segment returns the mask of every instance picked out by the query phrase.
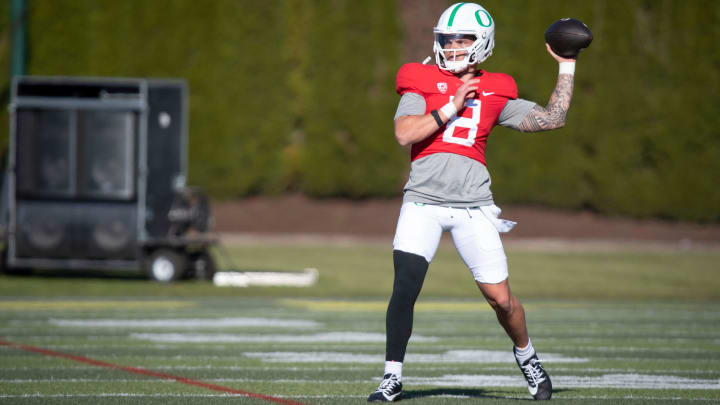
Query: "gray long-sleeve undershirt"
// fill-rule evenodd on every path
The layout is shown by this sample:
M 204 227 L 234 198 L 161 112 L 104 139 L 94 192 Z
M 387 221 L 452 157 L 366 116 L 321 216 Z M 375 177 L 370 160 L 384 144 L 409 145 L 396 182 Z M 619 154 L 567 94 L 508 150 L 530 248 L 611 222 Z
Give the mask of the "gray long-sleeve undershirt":
M 435 153 L 416 160 L 411 163 L 411 169 L 408 181 L 404 188 L 404 202 L 411 202 L 460 207 L 481 206 L 493 204 L 492 194 L 490 190 L 491 181 L 489 173 L 485 165 L 473 159 L 461 155 L 450 153 Z M 507 102 L 498 119 L 498 124 L 516 129 L 536 104 L 528 100 L 516 99 Z M 421 95 L 414 93 L 405 93 L 401 98 L 396 112 L 395 119 L 407 115 L 424 115 L 426 107 L 425 99 Z

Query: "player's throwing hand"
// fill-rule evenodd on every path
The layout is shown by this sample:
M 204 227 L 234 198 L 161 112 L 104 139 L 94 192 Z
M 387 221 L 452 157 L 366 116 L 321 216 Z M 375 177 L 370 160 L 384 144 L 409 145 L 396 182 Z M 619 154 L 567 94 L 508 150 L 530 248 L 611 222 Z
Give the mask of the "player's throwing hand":
M 478 78 L 473 78 L 468 81 L 462 85 L 458 88 L 454 97 L 453 102 L 459 112 L 464 106 L 465 102 L 467 99 L 475 97 L 478 86 L 480 79 Z
M 558 55 L 554 52 L 553 51 L 548 43 L 545 43 L 547 51 L 558 63 L 567 62 L 576 62 L 576 59 L 566 58 L 564 58 Z

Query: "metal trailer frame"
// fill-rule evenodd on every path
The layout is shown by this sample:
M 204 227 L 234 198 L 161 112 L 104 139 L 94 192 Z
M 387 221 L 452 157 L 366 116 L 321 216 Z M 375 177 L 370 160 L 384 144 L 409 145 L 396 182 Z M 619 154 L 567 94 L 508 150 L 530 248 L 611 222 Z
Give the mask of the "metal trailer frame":
M 11 86 L 11 102 L 8 107 L 10 118 L 9 149 L 5 180 L 7 208 L 7 225 L 3 238 L 6 242 L 5 251 L 5 265 L 9 268 L 65 269 L 76 270 L 82 269 L 135 271 L 142 270 L 149 251 L 161 248 L 167 248 L 189 252 L 198 251 L 206 251 L 210 246 L 218 243 L 217 237 L 207 232 L 179 236 L 153 237 L 149 236 L 146 228 L 147 210 L 148 150 L 148 89 L 151 84 L 170 83 L 183 86 L 182 108 L 180 169 L 183 184 L 187 178 L 188 117 L 187 84 L 183 79 L 155 79 L 133 78 L 17 76 L 13 78 Z M 136 198 L 137 220 L 136 226 L 137 244 L 136 258 L 132 260 L 53 258 L 30 258 L 17 256 L 17 238 L 18 234 L 17 213 L 16 173 L 17 111 L 22 108 L 32 108 L 119 111 L 131 111 L 138 114 L 137 149 L 137 176 L 134 183 Z M 63 99 L 61 108 L 57 98 L 47 97 L 16 97 L 20 81 L 24 82 L 101 83 L 137 85 L 140 89 L 139 99 L 86 100 L 76 99 Z

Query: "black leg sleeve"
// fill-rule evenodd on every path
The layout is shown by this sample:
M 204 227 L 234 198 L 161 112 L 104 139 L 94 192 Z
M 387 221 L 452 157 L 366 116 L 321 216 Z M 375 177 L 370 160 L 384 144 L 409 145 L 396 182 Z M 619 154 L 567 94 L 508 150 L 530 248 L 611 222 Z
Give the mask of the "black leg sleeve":
M 388 307 L 386 319 L 386 331 L 387 335 L 386 346 L 386 361 L 394 361 L 403 362 L 407 346 L 412 330 L 414 305 L 422 287 L 429 264 L 424 257 L 394 249 L 393 255 L 395 275 L 392 295 Z

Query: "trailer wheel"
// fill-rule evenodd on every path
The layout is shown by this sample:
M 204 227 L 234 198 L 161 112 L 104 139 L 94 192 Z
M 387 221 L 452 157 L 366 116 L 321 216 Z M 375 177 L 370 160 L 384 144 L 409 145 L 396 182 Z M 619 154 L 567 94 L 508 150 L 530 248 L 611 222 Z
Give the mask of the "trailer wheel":
M 191 266 L 191 275 L 200 280 L 212 281 L 217 268 L 215 261 L 208 251 L 203 251 L 196 254 L 191 257 L 192 261 Z
M 164 248 L 160 248 L 151 253 L 145 262 L 145 270 L 150 279 L 155 281 L 167 283 L 177 280 L 181 278 L 186 268 L 186 257 L 182 254 L 176 251 Z

